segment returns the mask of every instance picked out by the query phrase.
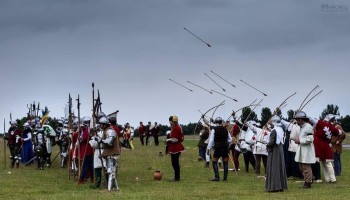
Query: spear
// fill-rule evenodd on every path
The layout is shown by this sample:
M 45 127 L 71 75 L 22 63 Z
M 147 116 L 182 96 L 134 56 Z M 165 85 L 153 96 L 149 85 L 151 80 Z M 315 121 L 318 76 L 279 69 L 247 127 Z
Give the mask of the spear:
M 3 143 L 4 151 L 3 150 L 4 154 L 4 168 L 6 168 L 6 147 L 5 143 L 6 145 L 5 138 L 5 121 L 6 121 L 4 117 L 4 128 L 3 137 L 3 141 L 4 145 Z
M 212 94 L 212 92 L 200 86 L 189 81 L 187 81 L 187 82 L 200 88 Z
M 188 90 L 192 92 L 194 91 L 185 86 L 171 79 L 168 79 L 171 81 L 175 83 Z
M 194 34 L 190 31 L 188 29 L 184 28 L 185 30 L 198 39 L 204 43 L 209 47 L 211 47 L 211 45 L 207 43 L 199 37 L 198 36 Z
M 96 116 L 94 112 L 95 112 L 94 109 L 95 105 L 94 102 L 95 104 L 94 93 L 94 82 L 92 82 L 92 113 L 93 111 L 92 116 L 92 120 L 93 122 L 92 127 L 95 128 L 96 121 L 95 116 Z
M 239 80 L 242 82 L 254 89 L 258 91 L 264 95 L 265 96 L 266 96 L 268 95 L 264 93 L 258 89 L 251 85 L 242 80 Z
M 214 90 L 211 90 L 211 91 L 219 94 L 233 100 L 233 101 L 237 102 L 237 100 L 233 98 L 221 93 Z
M 205 73 L 204 73 L 208 78 L 218 86 L 225 92 L 226 90 L 222 87 L 216 82 L 208 75 Z
M 210 72 L 212 73 L 220 78 L 229 84 L 234 87 L 236 87 L 236 86 L 232 84 L 225 79 L 219 75 L 212 71 Z

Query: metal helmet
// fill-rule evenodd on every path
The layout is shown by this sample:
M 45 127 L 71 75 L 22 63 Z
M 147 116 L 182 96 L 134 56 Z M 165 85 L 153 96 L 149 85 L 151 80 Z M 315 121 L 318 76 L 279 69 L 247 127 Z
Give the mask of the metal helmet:
M 293 118 L 296 119 L 307 119 L 307 116 L 305 112 L 298 110 L 296 111 L 295 112 Z
M 91 120 L 91 118 L 87 116 L 83 117 L 83 121 L 82 119 L 83 123 L 89 123 Z
M 106 117 L 105 113 L 101 112 L 100 112 L 97 114 L 98 118 L 105 117 Z
M 108 121 L 107 117 L 104 116 L 100 118 L 98 122 L 100 124 L 109 124 L 109 119 Z
M 271 123 L 275 126 L 281 126 L 281 118 L 277 115 L 275 115 L 271 117 Z
M 222 124 L 223 123 L 223 119 L 220 117 L 216 117 L 214 122 L 217 124 Z

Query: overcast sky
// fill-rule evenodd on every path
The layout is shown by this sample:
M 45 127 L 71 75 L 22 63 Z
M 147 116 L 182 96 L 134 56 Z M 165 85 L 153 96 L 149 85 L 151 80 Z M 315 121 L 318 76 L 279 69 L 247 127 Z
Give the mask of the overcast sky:
M 91 116 L 92 98 L 92 81 L 101 94 L 102 110 L 107 114 L 119 109 L 118 122 L 122 124 L 129 122 L 136 127 L 139 121 L 166 124 L 170 115 L 177 114 L 181 125 L 197 121 L 200 116 L 199 109 L 203 112 L 224 100 L 226 104 L 217 110 L 215 116 L 228 117 L 232 109 L 236 110 L 257 99 L 264 99 L 261 106 L 255 109 L 259 117 L 262 107 L 269 107 L 273 110 L 277 106 L 288 96 L 297 91 L 297 93 L 283 110 L 285 116 L 288 109 L 296 110 L 312 88 L 318 84 L 323 92 L 307 105 L 304 110 L 311 116 L 318 117 L 327 104 L 338 104 L 342 117 L 350 113 L 349 93 L 350 57 L 350 19 L 349 2 L 344 0 L 326 0 L 318 1 L 286 0 L 255 1 L 237 0 L 178 0 L 174 1 L 160 0 L 135 0 L 131 1 L 113 0 L 1 0 L 0 5 L 0 39 L 1 93 L 0 116 L 3 121 L 5 117 L 7 130 L 10 111 L 14 119 L 24 117 L 28 111 L 27 105 L 34 101 L 49 108 L 51 117 L 63 117 L 69 92 L 75 100 L 79 94 L 81 98 L 81 116 Z M 213 89 L 238 100 L 238 103 L 218 94 L 211 94 L 186 82 L 188 80 L 209 90 Z M 211 45 L 210 48 L 183 29 L 186 28 Z M 212 70 L 236 86 L 234 88 L 210 72 Z M 267 94 L 267 97 L 244 84 L 241 79 Z M 192 89 L 191 92 L 168 80 L 174 80 Z M 204 73 L 212 77 L 226 92 L 213 83 Z M 339 5 L 328 10 L 324 5 Z M 2 133 L 3 127 L 2 122 L 0 126 Z M 76 100 L 74 106 L 76 111 Z

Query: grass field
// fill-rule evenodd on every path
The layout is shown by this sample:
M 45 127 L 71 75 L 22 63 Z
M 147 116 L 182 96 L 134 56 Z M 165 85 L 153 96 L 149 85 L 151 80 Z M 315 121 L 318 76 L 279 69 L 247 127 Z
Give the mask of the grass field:
M 250 173 L 245 173 L 244 170 L 238 171 L 238 176 L 231 170 L 227 182 L 210 182 L 209 179 L 213 178 L 213 171 L 204 168 L 204 163 L 197 161 L 198 150 L 196 147 L 197 141 L 188 136 L 184 143 L 187 151 L 180 156 L 181 174 L 181 181 L 175 183 L 167 181 L 174 177 L 169 156 L 159 156 L 159 152 L 164 152 L 164 147 L 162 143 L 160 146 L 141 146 L 137 137 L 134 141 L 135 151 L 124 150 L 121 157 L 118 181 L 120 190 L 116 192 L 107 193 L 106 190 L 95 190 L 89 188 L 90 183 L 83 184 L 78 186 L 73 177 L 69 180 L 67 170 L 59 168 L 58 160 L 55 161 L 52 168 L 46 168 L 42 171 L 36 169 L 35 166 L 25 166 L 21 165 L 19 169 L 12 169 L 8 168 L 10 160 L 7 156 L 7 165 L 5 168 L 3 153 L 1 154 L 0 163 L 0 199 L 61 199 L 169 199 L 350 199 L 350 151 L 346 149 L 342 155 L 342 166 L 343 164 L 342 176 L 337 178 L 337 184 L 318 183 L 312 185 L 312 189 L 308 190 L 303 190 L 299 189 L 302 184 L 298 182 L 288 181 L 288 185 L 289 189 L 281 193 L 266 193 L 264 189 L 265 180 L 258 179 L 250 168 Z M 160 169 L 163 173 L 163 179 L 160 181 L 153 180 L 153 172 Z M 241 169 L 245 168 L 241 156 L 240 156 Z M 3 142 L 1 138 L 0 150 L 3 151 Z M 54 150 L 57 152 L 58 148 L 56 145 Z M 223 174 L 221 170 L 220 174 L 221 178 Z M 233 168 L 230 164 L 229 168 Z M 53 158 L 56 153 L 53 153 Z

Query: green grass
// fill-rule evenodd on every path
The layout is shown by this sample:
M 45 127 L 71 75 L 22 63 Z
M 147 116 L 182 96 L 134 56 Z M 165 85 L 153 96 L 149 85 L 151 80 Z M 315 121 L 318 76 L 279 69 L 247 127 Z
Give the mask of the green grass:
M 11 169 L 7 166 L 5 169 L 3 155 L 1 155 L 0 162 L 0 199 L 61 199 L 168 199 L 284 199 L 350 199 L 350 158 L 350 151 L 346 149 L 342 155 L 343 169 L 342 176 L 337 178 L 337 183 L 333 184 L 321 183 L 312 185 L 312 189 L 308 190 L 302 190 L 298 188 L 303 184 L 290 181 L 288 181 L 288 190 L 281 193 L 268 193 L 264 191 L 265 183 L 263 179 L 258 179 L 252 170 L 248 174 L 240 170 L 237 175 L 231 171 L 227 182 L 210 182 L 209 179 L 213 178 L 213 171 L 204 168 L 204 163 L 197 161 L 198 150 L 196 146 L 197 141 L 189 138 L 184 142 L 187 151 L 180 156 L 181 172 L 181 181 L 174 183 L 167 181 L 174 177 L 169 156 L 158 156 L 160 151 L 164 152 L 164 147 L 162 143 L 160 146 L 141 146 L 137 137 L 134 141 L 135 151 L 124 150 L 121 157 L 120 164 L 118 181 L 120 188 L 118 192 L 106 193 L 105 190 L 94 190 L 89 188 L 90 183 L 84 184 L 78 186 L 73 177 L 69 181 L 67 170 L 59 168 L 57 159 L 51 168 L 45 168 L 44 171 L 36 170 L 34 166 L 25 166 L 21 165 L 19 169 Z M 163 179 L 160 181 L 153 180 L 153 172 L 160 169 L 163 173 Z M 241 155 L 240 160 L 242 170 L 244 166 Z M 0 149 L 3 149 L 3 144 L 1 139 Z M 9 165 L 9 160 L 7 157 L 7 165 Z M 221 170 L 220 174 L 222 178 L 223 173 Z M 56 145 L 55 149 L 56 153 L 58 149 Z

